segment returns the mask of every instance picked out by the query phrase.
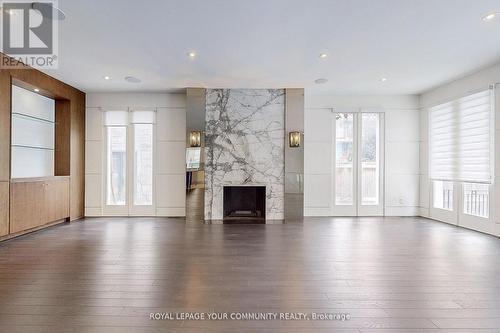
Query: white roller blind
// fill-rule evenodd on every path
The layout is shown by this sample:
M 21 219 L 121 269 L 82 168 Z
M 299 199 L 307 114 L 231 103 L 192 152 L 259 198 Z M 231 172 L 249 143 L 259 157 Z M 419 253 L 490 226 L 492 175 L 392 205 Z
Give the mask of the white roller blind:
M 490 183 L 492 179 L 492 114 L 492 90 L 487 90 L 433 107 L 429 109 L 429 120 L 430 174 L 432 179 L 457 181 Z
M 151 124 L 155 123 L 155 111 L 147 110 L 133 110 L 131 113 L 131 123 L 138 124 Z
M 124 111 L 120 110 L 121 111 L 105 111 L 104 116 L 104 124 L 107 126 L 126 126 L 128 123 L 128 111 Z

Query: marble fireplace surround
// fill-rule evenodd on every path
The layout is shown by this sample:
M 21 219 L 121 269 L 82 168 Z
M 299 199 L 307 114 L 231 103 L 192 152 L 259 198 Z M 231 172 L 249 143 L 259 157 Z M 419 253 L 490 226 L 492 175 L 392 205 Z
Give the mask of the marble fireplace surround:
M 279 89 L 206 89 L 205 155 L 205 220 L 223 220 L 223 186 L 266 186 L 266 220 L 284 220 L 284 196 L 285 176 L 284 159 L 285 137 L 285 90 Z

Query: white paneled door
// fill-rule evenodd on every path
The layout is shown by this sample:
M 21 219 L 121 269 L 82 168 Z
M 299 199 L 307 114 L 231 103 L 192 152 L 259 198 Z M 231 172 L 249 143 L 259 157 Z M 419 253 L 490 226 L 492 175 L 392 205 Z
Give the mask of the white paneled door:
M 348 113 L 334 112 L 332 128 L 333 129 L 332 178 L 333 193 L 332 216 L 376 216 L 383 215 L 383 170 L 384 164 L 383 155 L 383 113 L 347 112 Z
M 107 111 L 105 117 L 105 136 L 103 172 L 105 176 L 104 197 L 104 215 L 119 216 L 155 216 L 154 175 L 154 125 L 155 115 L 153 111 Z

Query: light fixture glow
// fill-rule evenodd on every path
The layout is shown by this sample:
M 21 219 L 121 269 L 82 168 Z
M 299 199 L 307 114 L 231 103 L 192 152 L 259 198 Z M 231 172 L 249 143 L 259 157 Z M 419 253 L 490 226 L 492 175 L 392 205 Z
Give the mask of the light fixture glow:
M 201 147 L 201 131 L 191 131 L 190 134 L 189 139 L 190 147 Z
M 494 19 L 496 17 L 497 13 L 491 13 L 487 15 L 482 18 L 483 21 L 490 21 Z
M 33 90 L 38 93 L 39 91 L 40 93 L 40 89 L 36 88 L 33 89 Z
M 324 53 L 320 53 L 319 58 L 323 59 L 328 57 L 328 54 Z
M 384 77 L 379 80 L 382 82 L 386 82 L 387 80 L 388 79 Z
M 193 51 L 192 51 L 188 53 L 188 57 L 192 59 L 196 57 L 196 53 Z
M 297 148 L 300 147 L 301 141 L 301 133 L 297 131 L 291 131 L 293 132 L 289 132 L 289 147 L 293 148 Z
M 110 76 L 104 76 L 104 78 L 103 76 L 104 80 L 110 80 L 111 79 Z

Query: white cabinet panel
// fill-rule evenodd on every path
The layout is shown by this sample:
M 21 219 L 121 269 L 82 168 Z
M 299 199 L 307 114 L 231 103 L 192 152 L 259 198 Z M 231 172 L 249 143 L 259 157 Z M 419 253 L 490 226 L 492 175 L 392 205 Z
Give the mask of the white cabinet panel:
M 184 142 L 158 142 L 157 149 L 158 165 L 157 174 L 185 174 L 186 170 L 185 155 L 186 150 Z
M 329 109 L 305 109 L 305 133 L 304 138 L 306 145 L 310 142 L 318 142 L 316 141 L 331 142 L 332 140 L 332 111 Z
M 496 130 L 495 133 L 495 170 L 494 172 L 495 176 L 500 176 L 500 155 L 499 151 L 500 147 L 500 130 Z M 496 183 L 498 187 L 500 184 Z M 497 118 L 500 118 L 500 114 L 499 117 Z
M 103 125 L 102 121 L 103 113 L 100 109 L 96 108 L 86 108 L 86 140 L 102 140 L 103 130 Z
M 419 127 L 420 115 L 419 110 L 388 110 L 385 115 L 386 129 L 386 142 L 397 141 L 419 141 L 420 137 Z
M 420 128 L 420 140 L 423 141 L 428 141 L 428 113 L 427 109 L 424 109 L 419 111 L 420 117 L 419 130 Z
M 423 175 L 428 175 L 428 143 L 426 142 L 420 142 L 419 149 L 419 173 Z
M 331 203 L 331 175 L 313 175 L 305 174 L 304 189 L 305 207 L 330 207 Z
M 386 206 L 418 206 L 419 199 L 418 196 L 419 179 L 419 175 L 390 175 L 386 183 Z
M 430 198 L 429 190 L 430 188 L 430 182 L 427 176 L 428 175 L 421 175 L 420 178 L 420 189 L 419 193 L 420 201 L 419 206 L 425 208 L 429 208 Z
M 331 143 L 319 142 L 309 142 L 306 147 L 304 154 L 304 167 L 305 173 L 310 174 L 329 174 L 332 172 L 331 159 L 331 153 L 332 147 Z
M 185 207 L 185 177 L 184 173 L 183 175 L 157 175 L 157 207 Z
M 175 108 L 157 108 L 157 140 L 162 141 L 186 141 L 186 114 L 185 109 Z
M 393 174 L 419 174 L 419 142 L 388 142 L 386 145 L 386 170 L 388 175 L 390 176 Z
M 102 174 L 102 141 L 87 141 L 85 149 L 85 172 L 88 174 Z
M 91 175 L 87 174 L 85 177 L 85 207 L 101 207 L 102 202 L 101 198 L 102 196 L 102 190 L 101 183 L 102 179 L 101 175 Z

